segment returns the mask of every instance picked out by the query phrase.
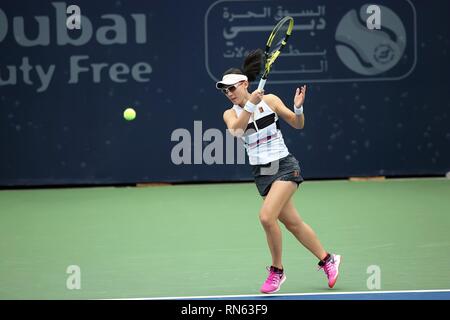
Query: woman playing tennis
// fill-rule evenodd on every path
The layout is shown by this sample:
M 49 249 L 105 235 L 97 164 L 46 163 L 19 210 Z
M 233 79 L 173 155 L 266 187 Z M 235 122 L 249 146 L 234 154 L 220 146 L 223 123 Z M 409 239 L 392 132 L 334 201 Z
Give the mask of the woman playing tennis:
M 299 161 L 289 152 L 284 142 L 279 126 L 279 117 L 296 129 L 303 129 L 305 120 L 303 108 L 306 92 L 306 86 L 297 89 L 294 98 L 294 110 L 287 108 L 280 98 L 272 94 L 264 95 L 263 90 L 248 91 L 250 82 L 256 79 L 260 72 L 262 61 L 262 50 L 255 50 L 246 57 L 242 69 L 234 68 L 227 70 L 224 74 L 222 80 L 216 83 L 216 87 L 222 91 L 234 106 L 224 112 L 223 118 L 231 134 L 241 138 L 244 143 L 252 170 L 257 188 L 264 200 L 259 213 L 259 218 L 265 232 L 272 259 L 272 265 L 268 269 L 269 275 L 259 291 L 263 293 L 276 293 L 286 278 L 282 261 L 282 234 L 277 220 L 281 221 L 303 246 L 319 259 L 319 269 L 323 269 L 328 279 L 328 285 L 331 289 L 337 280 L 341 256 L 329 253 L 324 249 L 312 228 L 303 221 L 296 210 L 292 197 L 303 179 L 300 173 Z

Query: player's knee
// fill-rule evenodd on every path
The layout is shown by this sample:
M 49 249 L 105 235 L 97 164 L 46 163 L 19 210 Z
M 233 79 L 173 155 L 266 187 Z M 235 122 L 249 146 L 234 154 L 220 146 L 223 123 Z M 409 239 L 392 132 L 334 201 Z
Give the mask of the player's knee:
M 294 231 L 296 227 L 294 223 L 287 221 L 282 221 L 282 222 L 288 231 L 292 232 Z
M 265 227 L 271 227 L 275 222 L 276 224 L 276 219 L 272 217 L 270 213 L 265 210 L 261 210 L 260 213 L 259 217 L 261 224 Z
M 299 221 L 282 221 L 286 228 L 286 229 L 292 233 L 294 233 L 298 232 L 301 228 L 303 222 Z
M 275 222 L 276 221 L 268 217 L 264 216 L 260 216 L 260 221 L 263 227 L 265 228 L 269 228 L 274 225 Z

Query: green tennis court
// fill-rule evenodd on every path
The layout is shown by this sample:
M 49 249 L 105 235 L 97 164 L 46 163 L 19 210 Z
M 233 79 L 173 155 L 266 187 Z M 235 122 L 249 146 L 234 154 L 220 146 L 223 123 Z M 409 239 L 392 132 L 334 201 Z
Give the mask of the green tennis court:
M 139 188 L 123 187 L 23 190 L 0 191 L 0 299 L 78 299 L 207 296 L 260 294 L 258 290 L 266 276 L 265 268 L 271 261 L 264 233 L 258 219 L 260 203 L 253 183 L 184 185 Z M 341 254 L 343 258 L 340 278 L 333 292 L 367 291 L 368 266 L 379 266 L 381 271 L 381 290 L 426 290 L 450 288 L 450 255 L 450 179 L 398 179 L 373 182 L 325 181 L 304 182 L 295 196 L 295 203 L 303 219 L 313 227 L 327 250 Z M 316 259 L 283 228 L 284 263 L 287 279 L 279 293 L 329 292 L 323 272 L 317 272 Z M 71 275 L 66 272 L 70 265 L 79 265 L 81 289 L 69 290 L 65 284 Z

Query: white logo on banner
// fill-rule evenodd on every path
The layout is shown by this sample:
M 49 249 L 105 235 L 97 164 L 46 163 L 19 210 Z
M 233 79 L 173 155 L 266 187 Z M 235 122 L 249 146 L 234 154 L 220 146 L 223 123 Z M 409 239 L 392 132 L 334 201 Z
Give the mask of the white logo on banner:
M 104 54 L 95 60 L 88 55 L 82 53 L 82 47 L 94 41 L 97 46 L 104 45 L 125 45 L 134 44 L 138 45 L 147 43 L 147 17 L 145 13 L 135 13 L 128 16 L 116 14 L 102 14 L 99 19 L 100 26 L 93 24 L 89 18 L 81 14 L 81 9 L 75 5 L 68 6 L 63 2 L 51 2 L 55 14 L 47 16 L 36 16 L 32 18 L 20 16 L 9 17 L 0 7 L 0 50 L 3 41 L 11 34 L 9 39 L 14 45 L 8 43 L 9 49 L 14 50 L 15 54 L 13 62 L 0 66 L 0 87 L 11 85 L 29 85 L 36 87 L 36 92 L 46 92 L 55 77 L 56 70 L 70 70 L 67 80 L 68 84 L 79 84 L 82 75 L 84 80 L 94 83 L 100 83 L 108 80 L 117 83 L 126 83 L 130 81 L 141 82 L 148 82 L 153 71 L 152 67 L 147 61 L 137 61 L 133 63 L 111 62 L 102 61 Z M 26 48 L 31 47 L 51 47 L 47 49 L 49 56 L 63 65 L 45 64 L 38 57 L 32 56 L 25 56 Z M 78 47 L 78 55 L 71 55 L 61 56 L 54 52 L 61 46 L 71 46 Z M 31 29 L 38 31 L 31 33 L 26 31 Z M 60 62 L 67 57 L 66 63 Z
M 335 37 L 338 44 L 336 46 L 337 53 L 342 62 L 350 69 L 356 73 L 368 76 L 378 75 L 395 67 L 403 56 L 407 44 L 405 27 L 399 17 L 390 9 L 384 6 L 379 6 L 381 16 L 378 22 L 376 17 L 377 11 L 374 11 L 373 21 L 368 15 L 369 4 L 361 7 L 359 14 L 353 9 L 345 15 L 340 22 L 337 28 Z M 366 21 L 374 26 L 373 30 L 367 27 Z M 381 23 L 380 30 L 377 30 L 377 22 Z

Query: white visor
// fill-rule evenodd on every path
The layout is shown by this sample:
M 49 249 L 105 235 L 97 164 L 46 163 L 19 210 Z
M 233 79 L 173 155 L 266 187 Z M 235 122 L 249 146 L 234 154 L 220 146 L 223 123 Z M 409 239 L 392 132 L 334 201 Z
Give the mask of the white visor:
M 248 80 L 247 76 L 240 74 L 228 74 L 222 77 L 224 78 L 220 81 L 216 83 L 216 88 L 219 89 L 223 88 L 224 87 L 233 85 L 241 81 L 248 81 Z

